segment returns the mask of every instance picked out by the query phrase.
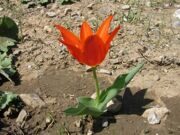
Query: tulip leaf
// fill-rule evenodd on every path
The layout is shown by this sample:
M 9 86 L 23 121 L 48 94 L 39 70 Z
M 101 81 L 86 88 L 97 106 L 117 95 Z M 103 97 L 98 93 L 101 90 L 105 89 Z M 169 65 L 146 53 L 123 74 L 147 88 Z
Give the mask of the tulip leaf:
M 104 110 L 107 103 L 119 93 L 123 90 L 133 78 L 139 70 L 143 67 L 144 63 L 142 63 L 140 64 L 132 69 L 132 70 L 129 71 L 129 73 L 118 76 L 112 86 L 111 86 L 105 90 L 103 91 L 102 92 L 100 96 L 100 104 L 98 106 L 100 107 L 97 107 L 101 110 Z
M 94 107 L 90 106 L 92 107 L 87 107 L 87 104 L 86 106 L 80 103 L 79 103 L 77 107 L 75 108 L 71 107 L 67 109 L 64 111 L 66 115 L 70 115 L 74 116 L 79 115 L 90 115 L 94 117 L 96 117 L 100 116 L 103 112 Z

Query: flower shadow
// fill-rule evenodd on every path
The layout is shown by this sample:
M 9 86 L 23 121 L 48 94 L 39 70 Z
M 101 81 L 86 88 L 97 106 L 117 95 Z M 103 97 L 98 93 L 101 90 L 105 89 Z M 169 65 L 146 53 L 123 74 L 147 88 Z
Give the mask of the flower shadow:
M 121 110 L 123 114 L 131 114 L 142 115 L 148 105 L 152 102 L 153 102 L 153 99 L 151 99 L 148 97 L 146 97 L 146 95 L 147 89 L 137 90 L 139 91 L 135 90 L 136 91 L 134 94 L 134 90 L 129 88 L 126 88 L 126 89 L 123 95 L 122 102 L 122 108 Z

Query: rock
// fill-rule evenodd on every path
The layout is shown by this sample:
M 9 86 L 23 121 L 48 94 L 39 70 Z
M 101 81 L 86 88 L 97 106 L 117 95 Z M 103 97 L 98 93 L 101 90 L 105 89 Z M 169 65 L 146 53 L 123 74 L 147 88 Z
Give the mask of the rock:
M 72 12 L 71 14 L 71 18 L 76 20 L 77 21 L 81 21 L 81 12 L 79 11 L 75 11 L 77 12 Z
M 104 69 L 100 69 L 99 71 L 98 69 L 98 73 L 107 74 L 108 75 L 112 75 L 112 72 L 109 71 Z
M 94 5 L 94 3 L 90 3 L 87 7 L 88 9 L 92 10 Z
M 72 10 L 71 8 L 65 8 L 64 12 L 64 16 L 65 16 L 69 13 L 73 11 Z
M 52 122 L 52 118 L 49 116 L 50 117 L 46 117 L 46 125 L 48 125 Z
M 24 110 L 21 110 L 16 120 L 17 125 L 20 126 L 21 126 L 28 116 L 27 112 L 23 109 Z
M 0 8 L 0 12 L 4 10 L 1 6 Z
M 93 135 L 95 133 L 93 131 L 89 129 L 87 132 L 87 135 Z
M 151 1 L 150 0 L 146 0 L 145 6 L 146 4 L 147 7 L 151 7 L 152 5 Z
M 80 128 L 82 124 L 82 120 L 80 119 L 79 121 L 75 121 L 75 126 L 79 128 Z
M 129 10 L 131 7 L 128 5 L 123 5 L 122 4 L 121 9 L 125 10 Z
M 115 58 L 117 59 L 111 59 L 110 61 L 113 65 L 117 64 L 121 63 L 120 62 L 119 58 Z
M 32 1 L 30 2 L 28 2 L 27 7 L 28 8 L 34 8 L 36 5 L 36 3 Z
M 45 14 L 49 17 L 51 17 L 51 18 L 56 16 L 56 13 L 51 11 L 52 12 L 48 12 Z
M 164 3 L 163 6 L 165 8 L 170 8 L 172 5 L 172 3 Z
M 13 51 L 14 56 L 15 55 L 19 55 L 21 52 L 21 50 L 19 50 L 15 49 L 17 50 Z
M 31 108 L 41 107 L 45 106 L 45 102 L 36 94 L 20 94 L 19 96 L 22 101 L 27 105 L 33 107 Z
M 109 123 L 107 119 L 103 119 L 102 124 L 103 129 L 104 128 L 108 127 Z
M 52 33 L 52 28 L 49 26 L 44 26 L 44 28 L 43 28 L 45 32 L 50 33 Z
M 174 12 L 172 22 L 174 24 L 172 24 L 174 28 L 180 27 L 180 9 L 178 9 Z
M 161 121 L 162 120 L 164 119 L 165 120 L 167 115 L 169 114 L 169 110 L 165 107 L 154 107 L 146 110 L 145 111 L 142 115 L 145 119 L 146 117 L 150 125 L 151 124 L 159 124 Z
M 149 124 L 155 125 L 153 124 L 159 124 L 161 120 L 155 112 L 153 112 L 149 114 L 147 118 Z
M 106 108 L 107 106 L 107 111 L 112 113 L 116 113 L 119 112 L 122 106 L 122 102 L 118 99 L 116 97 L 114 98 L 107 103 Z M 91 98 L 95 99 L 96 97 L 96 93 L 93 93 L 91 96 Z
M 91 96 L 92 99 L 95 99 L 96 97 L 96 93 L 93 93 Z
M 180 4 L 176 4 L 178 3 L 174 4 L 175 9 L 176 8 L 180 8 Z

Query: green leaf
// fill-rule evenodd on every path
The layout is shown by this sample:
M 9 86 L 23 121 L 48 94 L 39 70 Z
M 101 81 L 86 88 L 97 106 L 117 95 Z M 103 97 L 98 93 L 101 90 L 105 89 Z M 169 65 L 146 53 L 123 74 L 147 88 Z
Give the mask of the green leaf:
M 43 4 L 47 4 L 51 1 L 47 0 L 39 0 L 39 3 L 43 5 Z
M 71 107 L 67 109 L 64 111 L 66 115 L 70 115 L 74 116 L 81 115 L 90 115 L 94 117 L 96 117 L 100 116 L 103 112 L 98 110 L 97 108 L 93 107 L 89 107 L 82 105 L 84 104 L 79 103 L 77 107 L 75 108 Z
M 101 115 L 102 113 L 103 115 L 103 112 L 97 108 L 97 101 L 91 98 L 87 97 L 79 97 L 78 100 L 78 106 L 75 108 L 69 107 L 71 108 L 69 108 L 64 111 L 66 114 L 67 115 L 90 115 L 94 117 L 97 117 Z
M 29 2 L 31 2 L 31 0 L 21 0 L 21 3 L 26 4 Z
M 68 4 L 72 3 L 76 1 L 79 1 L 77 0 L 59 0 L 57 1 L 61 4 Z
M 10 82 L 14 84 L 10 77 L 11 76 L 16 72 L 12 67 L 12 62 L 11 58 L 9 58 L 6 54 L 6 53 L 1 54 L 0 52 L 0 74 L 1 74 L 7 78 Z
M 16 41 L 12 39 L 5 37 L 0 37 L 0 51 L 7 52 L 8 52 L 8 47 L 13 46 L 14 46 Z
M 0 36 L 3 37 L 8 37 L 15 40 L 18 38 L 18 26 L 16 24 L 11 18 L 4 16 L 5 17 L 1 17 L 0 20 Z
M 0 91 L 0 111 L 5 108 L 11 103 L 15 100 L 17 99 L 17 95 L 10 92 L 4 92 Z
M 133 78 L 139 70 L 143 67 L 144 63 L 142 63 L 140 64 L 131 70 L 130 70 L 128 74 L 125 74 L 118 76 L 112 86 L 111 86 L 105 90 L 103 91 L 102 92 L 100 96 L 100 105 L 99 103 L 98 107 L 100 110 L 104 110 L 107 103 L 117 95 L 118 95 L 118 93 L 122 91 L 122 89 L 126 87 L 128 84 Z

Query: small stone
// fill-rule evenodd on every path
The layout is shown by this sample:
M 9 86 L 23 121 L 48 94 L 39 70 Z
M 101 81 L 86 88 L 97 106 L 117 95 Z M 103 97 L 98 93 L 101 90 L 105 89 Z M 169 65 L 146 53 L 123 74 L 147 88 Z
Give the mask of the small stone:
M 166 73 L 168 73 L 168 70 L 166 69 L 162 70 Z
M 27 105 L 31 106 L 32 108 L 41 107 L 45 106 L 45 102 L 36 94 L 20 94 L 19 96 L 22 101 Z
M 124 10 L 129 10 L 131 7 L 128 5 L 123 5 L 120 7 Z
M 159 124 L 162 119 L 165 119 L 168 114 L 169 114 L 169 110 L 165 107 L 154 107 L 146 110 L 145 111 L 142 115 L 145 119 L 146 117 L 150 125 L 151 124 Z
M 156 113 L 154 112 L 153 112 L 149 114 L 147 119 L 149 124 L 155 125 L 153 124 L 159 124 L 161 120 L 160 119 Z
M 104 128 L 108 127 L 109 123 L 107 119 L 104 119 L 102 122 L 102 127 Z
M 96 97 L 96 93 L 93 93 L 91 96 L 92 99 L 95 99 Z
M 112 72 L 109 71 L 104 69 L 100 69 L 99 71 L 98 69 L 98 73 L 107 74 L 108 75 L 112 75 Z
M 150 0 L 147 0 L 145 4 L 147 7 L 151 7 L 152 5 Z
M 89 129 L 87 132 L 87 135 L 93 135 L 95 133 L 93 131 Z
M 30 2 L 28 2 L 27 7 L 28 8 L 32 8 L 36 6 L 36 3 L 32 1 Z
M 110 62 L 115 65 L 115 64 L 119 64 L 120 62 L 121 61 L 117 58 L 115 59 L 111 59 Z
M 56 13 L 54 12 L 48 12 L 45 14 L 49 17 L 55 17 L 56 15 Z
M 65 17 L 68 13 L 72 12 L 72 9 L 71 8 L 65 8 L 64 13 Z
M 49 26 L 44 26 L 44 31 L 48 33 L 51 33 L 52 32 L 52 28 Z
M 12 53 L 15 55 L 18 55 L 22 52 L 20 50 L 16 50 Z
M 1 6 L 0 8 L 0 12 L 4 10 Z
M 51 123 L 52 122 L 52 118 L 50 117 L 46 117 L 46 123 L 47 125 Z
M 175 9 L 176 8 L 180 8 L 180 4 L 174 4 Z
M 19 125 L 20 126 L 26 119 L 28 115 L 26 111 L 24 109 L 22 110 L 21 110 L 16 120 L 17 125 Z
M 88 8 L 91 10 L 93 9 L 94 3 L 90 3 L 87 7 Z
M 27 67 L 28 69 L 32 69 L 32 65 L 28 65 Z
M 80 119 L 79 121 L 75 121 L 75 126 L 79 128 L 80 128 L 82 124 L 82 120 Z
M 173 5 L 170 3 L 164 3 L 163 6 L 164 8 L 168 8 Z
M 174 28 L 179 27 L 180 27 L 180 9 L 178 9 L 174 12 L 173 16 L 173 20 L 172 18 L 173 22 L 173 27 L 176 27 Z

